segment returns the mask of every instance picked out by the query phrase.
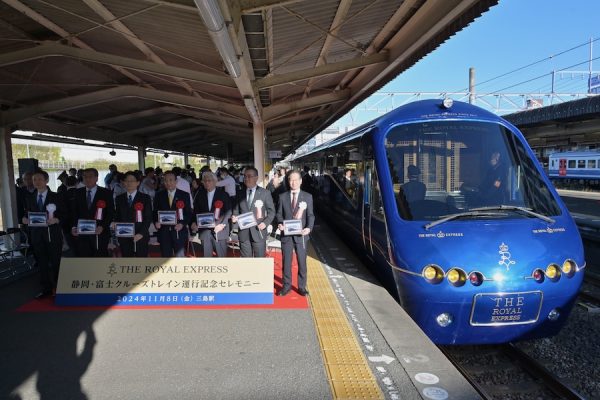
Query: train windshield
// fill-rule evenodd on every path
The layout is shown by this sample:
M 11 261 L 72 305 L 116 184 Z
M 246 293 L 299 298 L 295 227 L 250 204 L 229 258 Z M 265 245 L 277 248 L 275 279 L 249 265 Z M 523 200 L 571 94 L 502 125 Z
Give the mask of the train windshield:
M 441 121 L 396 126 L 387 133 L 385 144 L 392 181 L 400 217 L 406 220 L 418 220 L 435 221 L 448 215 L 473 211 L 472 217 L 485 208 L 485 218 L 525 218 L 537 214 L 543 216 L 561 215 L 560 209 L 523 145 L 511 131 L 499 124 L 469 121 Z M 519 209 L 531 211 L 536 214 L 524 212 L 512 212 Z

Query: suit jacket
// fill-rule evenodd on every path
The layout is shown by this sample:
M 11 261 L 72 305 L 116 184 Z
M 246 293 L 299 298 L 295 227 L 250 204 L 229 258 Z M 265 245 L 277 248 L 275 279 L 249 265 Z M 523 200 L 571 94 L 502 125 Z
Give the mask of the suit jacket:
M 115 198 L 116 214 L 115 212 L 114 222 L 122 222 L 135 223 L 135 233 L 143 235 L 145 239 L 149 239 L 149 228 L 153 218 L 152 211 L 152 199 L 146 194 L 142 193 L 138 190 L 133 198 L 132 205 L 129 207 L 128 200 L 128 193 L 126 192 L 119 195 Z M 143 205 L 142 214 L 142 222 L 137 222 L 135 204 L 140 203 Z
M 246 198 L 247 192 L 247 188 L 238 192 L 236 201 L 237 205 L 234 209 L 233 214 L 238 215 L 253 211 L 258 224 L 262 222 L 267 226 L 262 230 L 262 238 L 257 226 L 241 230 L 239 230 L 238 236 L 239 240 L 246 241 L 251 239 L 255 242 L 266 240 L 268 234 L 266 227 L 271 224 L 275 216 L 275 209 L 271 194 L 268 190 L 257 186 L 253 199 L 252 204 L 248 205 Z M 261 218 L 256 218 L 257 212 L 255 205 L 257 200 L 261 200 L 263 204 L 261 208 Z
M 178 219 L 178 223 L 185 225 L 190 225 L 192 221 L 192 210 L 190 202 L 190 194 L 184 191 L 177 189 L 176 188 L 171 207 L 169 206 L 168 191 L 164 189 L 156 193 L 154 204 L 154 212 L 153 221 L 158 223 L 158 211 L 171 211 L 169 210 L 177 211 L 176 205 L 178 201 L 184 201 L 183 215 L 183 219 Z
M 66 218 L 67 210 L 64 204 L 62 196 L 48 189 L 44 205 L 40 210 L 37 204 L 37 191 L 34 191 L 33 194 L 28 194 L 25 198 L 25 202 L 24 217 L 28 217 L 28 212 L 47 212 L 46 207 L 49 204 L 53 204 L 57 207 L 54 213 L 54 217 L 59 219 L 59 224 L 49 225 L 51 240 L 56 243 L 62 240 L 61 222 Z M 32 244 L 33 243 L 43 241 L 48 241 L 48 229 L 45 227 L 33 227 L 29 229 Z
M 192 222 L 196 222 L 195 218 L 195 214 L 204 213 L 214 213 L 215 209 L 214 205 L 216 201 L 220 201 L 223 203 L 223 207 L 221 208 L 219 218 L 215 220 L 215 224 L 225 224 L 225 228 L 219 234 L 220 238 L 229 238 L 229 225 L 228 221 L 232 214 L 231 200 L 229 195 L 220 187 L 216 187 L 215 192 L 210 210 L 208 207 L 208 192 L 202 188 L 195 197 L 194 206 L 194 218 Z
M 97 221 L 97 225 L 104 227 L 101 236 L 110 236 L 110 225 L 113 220 L 114 212 L 114 208 L 113 195 L 111 191 L 103 187 L 97 186 L 96 193 L 92 201 L 92 205 L 88 210 L 87 201 L 87 187 L 77 188 L 76 190 L 71 212 L 73 226 L 76 227 L 79 219 L 96 220 L 97 207 L 98 201 L 104 201 L 105 205 L 102 211 L 102 218 Z
M 300 190 L 296 203 L 296 208 L 292 211 L 291 202 L 291 192 L 289 191 L 282 193 L 279 198 L 277 214 L 277 222 L 283 224 L 283 220 L 295 219 L 294 216 L 299 209 L 301 202 L 305 202 L 307 206 L 306 208 L 302 213 L 301 219 L 303 228 L 309 228 L 312 233 L 315 218 L 313 210 L 313 199 L 311 194 L 304 191 Z M 302 241 L 302 235 L 285 236 L 282 231 L 281 236 L 283 241 L 292 239 L 297 243 Z

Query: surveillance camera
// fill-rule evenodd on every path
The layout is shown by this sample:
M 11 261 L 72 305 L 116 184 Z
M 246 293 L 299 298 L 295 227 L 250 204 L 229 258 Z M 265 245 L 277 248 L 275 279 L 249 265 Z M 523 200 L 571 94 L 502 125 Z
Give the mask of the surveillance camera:
M 164 153 L 164 158 L 168 158 L 169 157 L 169 153 Z
M 112 156 L 115 156 L 116 154 L 117 153 L 113 150 L 112 150 L 108 153 Z

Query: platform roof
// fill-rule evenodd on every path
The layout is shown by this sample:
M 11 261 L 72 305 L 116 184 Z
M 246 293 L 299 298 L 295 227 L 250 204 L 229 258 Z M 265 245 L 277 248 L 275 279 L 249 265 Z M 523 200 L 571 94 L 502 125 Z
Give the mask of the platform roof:
M 253 159 L 253 124 L 264 124 L 267 147 L 287 153 L 341 117 L 355 105 L 415 63 L 494 5 L 497 0 L 286 0 L 245 0 L 229 1 L 177 0 L 0 0 L 0 100 L 2 123 L 6 127 L 164 150 L 211 155 L 243 162 Z M 213 3 L 212 14 L 200 9 Z M 219 12 L 226 24 L 218 19 Z
M 502 116 L 520 129 L 532 147 L 556 147 L 591 144 L 596 145 L 600 142 L 600 95 L 590 95 L 590 97 L 561 103 Z

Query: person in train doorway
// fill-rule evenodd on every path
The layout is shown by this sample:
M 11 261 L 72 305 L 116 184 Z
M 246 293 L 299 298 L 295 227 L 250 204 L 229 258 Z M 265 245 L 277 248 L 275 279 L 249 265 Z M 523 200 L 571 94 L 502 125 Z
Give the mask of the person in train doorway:
M 212 172 L 204 172 L 202 175 L 202 182 L 204 189 L 200 190 L 194 201 L 194 215 L 199 214 L 213 214 L 214 220 L 214 227 L 206 227 L 198 226 L 195 220 L 191 226 L 192 233 L 199 232 L 199 237 L 202 242 L 203 254 L 204 257 L 213 257 L 213 252 L 217 253 L 217 257 L 226 257 L 227 249 L 227 242 L 229 238 L 229 226 L 228 221 L 232 214 L 231 202 L 230 197 L 222 187 L 216 187 L 218 179 L 216 175 Z
M 404 183 L 401 188 L 407 202 L 409 203 L 417 201 L 421 201 L 425 199 L 426 191 L 426 185 L 419 181 L 420 170 L 417 166 L 413 165 L 409 165 L 407 169 L 407 174 L 408 182 Z
M 25 213 L 21 223 L 28 225 L 29 238 L 33 248 L 34 256 L 40 271 L 40 277 L 41 291 L 34 297 L 39 298 L 49 296 L 55 293 L 58 277 L 61 257 L 63 236 L 60 221 L 66 217 L 67 211 L 62 196 L 50 190 L 47 185 L 49 180 L 48 173 L 42 170 L 36 170 L 32 176 L 35 191 L 26 198 Z M 46 224 L 40 223 L 36 227 L 34 221 L 29 220 L 29 212 L 42 213 L 46 215 Z
M 505 199 L 507 173 L 505 164 L 499 151 L 493 151 L 490 155 L 488 168 L 480 187 L 480 194 L 483 205 L 500 205 L 504 203 Z
M 278 206 L 277 215 L 278 227 L 283 232 L 281 238 L 281 243 L 283 258 L 283 286 L 278 295 L 283 296 L 287 295 L 291 290 L 292 284 L 292 259 L 293 251 L 295 251 L 298 265 L 298 293 L 304 297 L 309 293 L 306 288 L 307 282 L 307 248 L 309 235 L 313 228 L 315 217 L 313 211 L 313 199 L 311 194 L 301 190 L 302 178 L 299 171 L 291 171 L 288 177 L 288 182 L 290 190 L 280 195 Z M 301 220 L 301 233 L 294 235 L 286 235 L 283 222 L 287 220 Z
M 240 191 L 236 200 L 236 206 L 233 211 L 232 222 L 237 223 L 239 215 L 252 212 L 256 221 L 257 225 L 243 229 L 239 229 L 238 236 L 240 247 L 240 253 L 242 257 L 266 257 L 266 243 L 268 235 L 267 226 L 271 224 L 275 216 L 275 209 L 271 194 L 267 189 L 257 186 L 258 177 L 258 172 L 255 167 L 251 166 L 244 169 L 244 182 L 245 190 Z
M 185 246 L 188 240 L 189 233 L 187 228 L 192 221 L 192 211 L 189 193 L 176 188 L 177 182 L 177 175 L 172 171 L 166 171 L 163 176 L 165 189 L 157 192 L 154 202 L 154 223 L 157 230 L 157 235 L 160 246 L 162 257 L 185 257 Z M 159 222 L 159 211 L 175 211 L 175 217 L 171 219 L 171 215 Z
M 86 168 L 82 174 L 84 187 L 77 189 L 74 198 L 71 214 L 72 227 L 71 232 L 76 238 L 75 254 L 79 257 L 108 257 L 108 245 L 110 238 L 110 225 L 112 222 L 114 214 L 114 209 L 113 194 L 111 190 L 98 186 L 98 171 L 94 168 Z M 80 220 L 92 220 L 96 221 L 96 228 L 94 234 L 78 234 L 78 225 Z
M 116 213 L 114 218 L 115 222 L 134 223 L 134 237 L 118 237 L 119 246 L 123 257 L 148 257 L 148 245 L 150 236 L 149 229 L 152 219 L 152 201 L 150 196 L 138 190 L 140 183 L 140 177 L 131 171 L 124 173 L 124 182 L 126 192 L 119 195 L 115 198 Z

